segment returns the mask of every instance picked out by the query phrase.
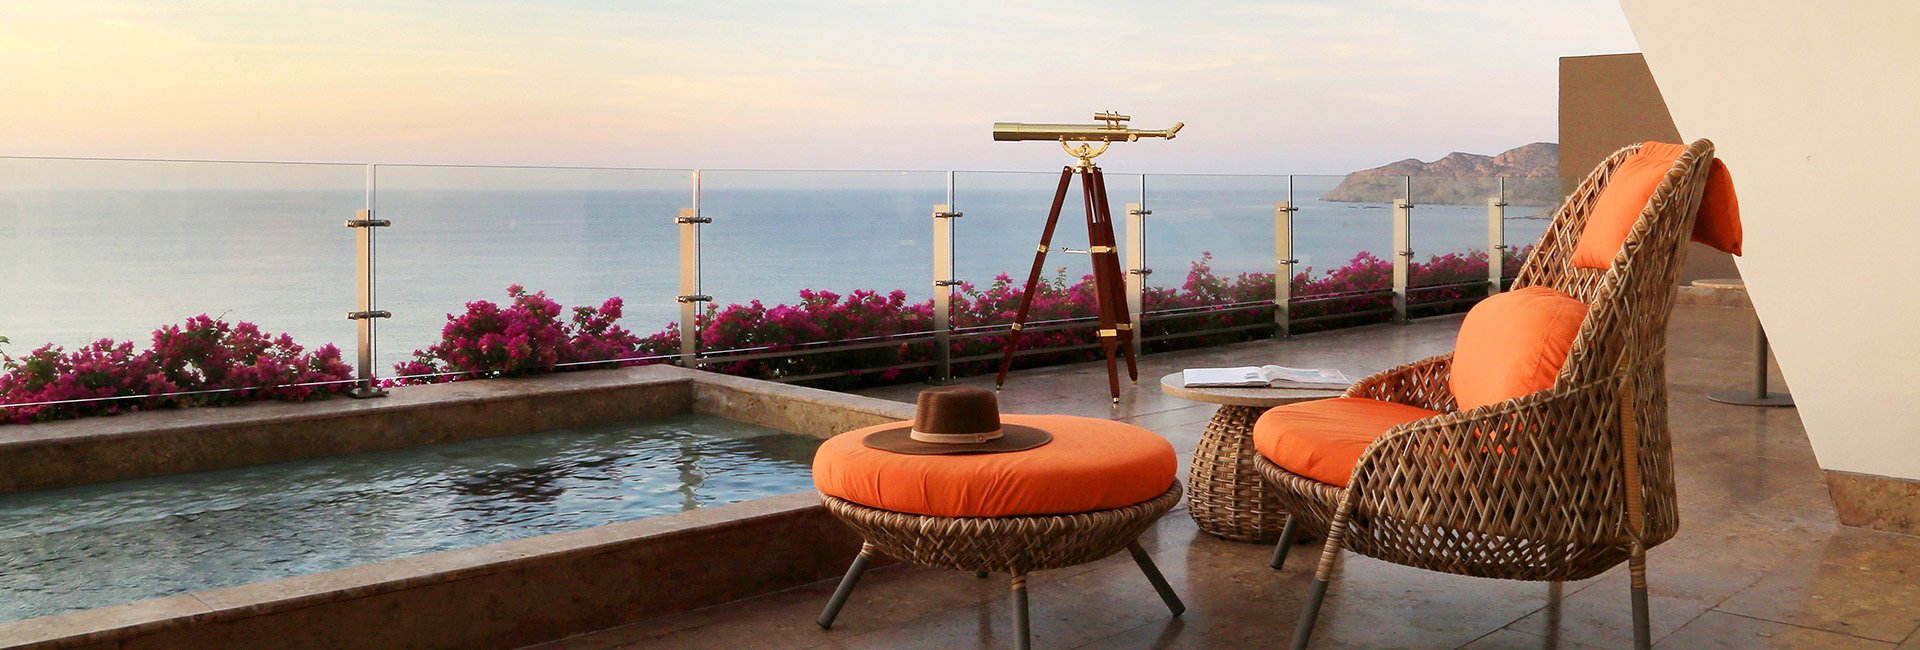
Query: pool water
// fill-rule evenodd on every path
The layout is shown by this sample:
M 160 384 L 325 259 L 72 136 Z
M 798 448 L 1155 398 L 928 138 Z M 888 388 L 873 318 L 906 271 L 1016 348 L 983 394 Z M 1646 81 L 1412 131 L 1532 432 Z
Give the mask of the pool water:
M 709 416 L 683 415 L 377 452 L 13 494 L 0 495 L 0 622 L 342 568 L 373 562 L 547 534 L 810 489 L 810 459 L 821 440 Z

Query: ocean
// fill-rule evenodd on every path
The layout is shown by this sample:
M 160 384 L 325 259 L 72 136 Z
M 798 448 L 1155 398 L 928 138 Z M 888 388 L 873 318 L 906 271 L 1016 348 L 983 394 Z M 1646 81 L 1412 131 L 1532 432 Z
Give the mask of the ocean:
M 104 337 L 145 343 L 153 329 L 202 313 L 289 333 L 302 345 L 354 348 L 354 232 L 342 225 L 371 200 L 377 217 L 393 223 L 377 233 L 378 308 L 394 313 L 378 325 L 381 372 L 436 340 L 447 316 L 473 300 L 504 301 L 510 283 L 545 292 L 565 306 L 596 305 L 612 295 L 625 299 L 625 327 L 646 335 L 678 319 L 678 211 L 692 204 L 690 175 L 685 171 L 378 166 L 370 193 L 365 166 L 0 159 L 0 335 L 12 340 L 0 350 L 17 355 L 47 342 L 71 347 Z M 800 289 L 905 291 L 915 301 L 932 297 L 932 207 L 948 201 L 946 172 L 705 171 L 700 174 L 702 215 L 701 290 L 720 304 L 794 302 Z M 1287 198 L 1287 176 L 1134 175 L 1110 173 L 1106 178 L 1119 240 L 1124 244 L 1124 206 L 1146 198 L 1149 285 L 1179 286 L 1190 263 L 1211 252 L 1217 275 L 1274 271 L 1273 203 Z M 954 273 L 963 281 L 984 285 L 1001 273 L 1025 279 L 1058 172 L 955 172 Z M 1320 201 L 1340 176 L 1295 176 L 1295 255 L 1317 275 L 1365 251 L 1387 259 L 1392 242 L 1391 209 L 1385 204 Z M 1417 205 L 1412 214 L 1414 258 L 1486 249 L 1486 205 Z M 1529 245 L 1544 231 L 1546 206 L 1510 206 L 1505 228 L 1509 245 Z M 1053 246 L 1086 247 L 1086 232 L 1077 184 L 1069 196 Z M 1048 257 L 1048 276 L 1063 266 L 1072 279 L 1089 272 L 1086 256 L 1057 254 Z

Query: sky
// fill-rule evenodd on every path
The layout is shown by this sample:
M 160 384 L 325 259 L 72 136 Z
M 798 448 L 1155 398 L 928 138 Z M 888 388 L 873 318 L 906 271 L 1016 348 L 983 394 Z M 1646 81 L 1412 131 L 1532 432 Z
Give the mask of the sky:
M 1616 0 L 1370 0 L 1314 2 L 890 2 L 858 0 L 660 2 L 344 0 L 8 0 L 0 10 L 0 155 L 729 169 L 1046 170 L 1068 161 L 1055 144 L 991 142 L 995 121 L 1088 122 L 1099 109 L 1131 114 L 1138 129 L 1186 123 L 1176 140 L 1119 144 L 1101 161 L 1110 172 L 1338 174 L 1409 157 L 1432 160 L 1455 150 L 1486 154 L 1557 137 L 1557 58 L 1638 50 Z

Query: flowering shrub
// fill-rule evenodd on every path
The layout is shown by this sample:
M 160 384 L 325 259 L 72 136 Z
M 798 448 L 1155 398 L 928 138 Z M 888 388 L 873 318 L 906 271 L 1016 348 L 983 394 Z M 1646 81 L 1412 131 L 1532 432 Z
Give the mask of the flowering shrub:
M 16 359 L 0 352 L 0 403 L 40 405 L 0 408 L 0 422 L 28 422 L 165 407 L 228 404 L 257 399 L 304 400 L 321 393 L 344 392 L 353 373 L 332 344 L 307 352 L 287 335 L 269 336 L 252 323 L 229 323 L 202 315 L 155 330 L 150 348 L 136 352 L 132 343 L 101 340 L 71 351 L 48 344 Z M 700 349 L 718 358 L 708 368 L 730 374 L 835 387 L 851 387 L 923 378 L 936 362 L 937 342 L 924 335 L 933 329 L 933 302 L 908 302 L 905 293 L 802 291 L 796 304 L 768 306 L 760 302 L 709 307 L 701 319 Z M 482 299 L 467 304 L 465 313 L 449 316 L 440 341 L 394 367 L 401 383 L 428 383 L 465 378 L 526 375 L 564 368 L 649 363 L 679 350 L 679 323 L 642 337 L 618 325 L 624 305 L 619 297 L 569 310 L 544 295 L 512 284 L 505 307 Z M 1138 330 L 1149 352 L 1219 344 L 1271 335 L 1274 273 L 1214 274 L 1211 254 L 1202 254 L 1178 286 L 1147 286 L 1141 296 L 1148 316 Z M 1391 263 L 1363 251 L 1343 265 L 1320 274 L 1307 267 L 1291 277 L 1295 333 L 1385 319 L 1390 311 Z M 1070 283 L 1063 268 L 1036 286 L 1015 368 L 1099 359 L 1096 325 L 1087 321 L 1047 328 L 1048 322 L 1090 318 L 1098 309 L 1091 274 Z M 955 375 L 995 372 L 1023 291 L 1004 273 L 984 287 L 963 282 L 952 303 L 949 357 Z M 1487 253 L 1473 251 L 1436 256 L 1410 266 L 1410 312 L 1417 316 L 1463 310 L 1485 293 Z M 1503 276 L 1515 276 L 1528 248 L 1506 257 Z
M 644 339 L 615 324 L 622 317 L 623 301 L 617 297 L 608 298 L 600 307 L 574 307 L 570 321 L 561 321 L 562 307 L 542 292 L 529 293 L 518 284 L 508 286 L 507 293 L 512 300 L 505 308 L 485 299 L 469 302 L 463 315 L 448 315 L 441 341 L 423 350 L 415 350 L 413 360 L 395 366 L 400 383 L 430 383 L 472 377 L 514 376 L 553 371 L 559 364 L 580 364 L 633 356 L 635 352 L 668 343 L 677 346 L 677 328 Z
M 802 290 L 796 303 L 769 306 L 760 301 L 708 308 L 700 321 L 699 348 L 714 360 L 709 369 L 733 375 L 845 388 L 923 378 L 936 361 L 937 342 L 923 334 L 933 331 L 932 301 L 908 302 L 904 292 Z M 483 300 L 468 304 L 465 315 L 450 315 L 441 341 L 394 369 L 410 383 L 424 383 L 441 377 L 517 375 L 554 370 L 556 364 L 668 355 L 678 350 L 679 324 L 640 338 L 613 324 L 620 318 L 620 299 L 611 298 L 599 308 L 576 307 L 572 324 L 558 321 L 563 308 L 540 293 L 529 294 L 518 285 L 508 288 L 514 303 L 505 308 Z M 1269 336 L 1273 319 L 1273 273 L 1245 273 L 1226 278 L 1213 273 L 1211 254 L 1202 254 L 1178 286 L 1148 286 L 1142 293 L 1148 317 L 1139 330 L 1149 352 L 1213 345 Z M 1308 267 L 1292 277 L 1293 319 L 1315 319 L 1294 328 L 1296 333 L 1386 319 L 1390 309 L 1391 263 L 1363 251 L 1346 264 L 1320 275 Z M 1098 311 L 1091 274 L 1070 283 L 1064 268 L 1037 283 L 1018 349 L 1029 352 L 1015 358 L 1016 369 L 1100 358 L 1095 324 L 1082 322 L 1061 328 L 1045 327 L 1049 322 L 1091 318 Z M 1024 288 L 1004 273 L 984 287 L 962 282 L 952 302 L 949 358 L 955 375 L 995 372 Z M 1469 299 L 1483 296 L 1487 255 L 1477 251 L 1433 257 L 1410 267 L 1411 305 L 1419 315 L 1465 310 Z M 1516 270 L 1520 259 L 1508 258 L 1507 265 Z
M 317 394 L 346 391 L 345 382 L 354 374 L 331 344 L 308 353 L 287 335 L 269 336 L 250 322 L 229 323 L 202 315 L 154 331 L 150 348 L 136 352 L 132 343 L 102 339 L 72 351 L 48 344 L 17 358 L 0 353 L 0 403 L 37 405 L 0 408 L 0 422 L 21 423 L 167 407 L 230 404 L 259 399 L 305 400 Z

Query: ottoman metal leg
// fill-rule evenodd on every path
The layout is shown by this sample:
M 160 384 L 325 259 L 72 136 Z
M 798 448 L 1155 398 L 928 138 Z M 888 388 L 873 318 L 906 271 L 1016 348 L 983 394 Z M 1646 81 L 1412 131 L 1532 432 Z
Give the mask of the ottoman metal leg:
M 1177 617 L 1184 613 L 1185 608 L 1183 603 L 1159 570 L 1153 560 L 1143 549 L 1137 540 L 1128 544 L 1128 549 L 1134 559 L 1164 602 L 1173 616 Z
M 1015 573 L 1012 578 L 1012 597 L 1016 629 L 1015 636 L 1017 650 L 1031 650 L 1031 635 L 1026 580 L 1027 576 L 1023 573 Z
M 816 622 L 822 629 L 830 629 L 834 621 L 864 572 L 874 552 L 873 545 L 863 543 L 863 547 L 852 563 L 849 569 Z

